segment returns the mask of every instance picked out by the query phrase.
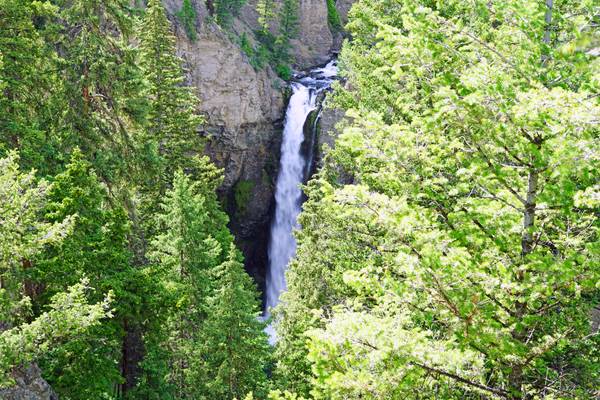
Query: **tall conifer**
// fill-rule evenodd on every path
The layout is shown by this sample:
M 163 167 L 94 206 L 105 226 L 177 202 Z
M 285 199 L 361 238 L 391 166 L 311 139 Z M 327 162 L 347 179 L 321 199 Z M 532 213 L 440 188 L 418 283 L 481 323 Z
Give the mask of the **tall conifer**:
M 227 261 L 212 270 L 215 288 L 207 304 L 208 315 L 202 330 L 202 343 L 196 359 L 201 365 L 202 375 L 198 381 L 204 383 L 207 398 L 214 398 L 231 400 L 243 398 L 247 393 L 252 392 L 262 398 L 265 393 L 267 381 L 266 373 L 270 356 L 270 348 L 264 328 L 265 324 L 258 319 L 260 312 L 260 304 L 255 285 L 245 271 L 238 250 L 231 244 Z
M 143 364 L 145 373 L 139 387 L 139 393 L 159 393 L 181 399 L 199 399 L 200 384 L 192 378 L 199 375 L 198 366 L 194 359 L 194 349 L 199 346 L 201 325 L 207 313 L 205 302 L 211 290 L 210 270 L 225 260 L 226 252 L 233 240 L 226 226 L 228 218 L 220 209 L 214 190 L 214 168 L 204 159 L 203 176 L 194 182 L 180 170 L 175 175 L 171 190 L 166 191 L 156 223 L 160 232 L 151 244 L 150 258 L 152 262 L 149 272 L 161 289 L 153 301 L 158 311 L 157 319 L 150 324 L 146 339 L 147 357 Z
M 149 115 L 145 131 L 144 146 L 155 146 L 146 149 L 150 151 L 156 151 L 159 158 L 159 185 L 163 187 L 165 182 L 170 182 L 173 174 L 178 168 L 189 166 L 189 153 L 202 151 L 202 145 L 197 128 L 203 119 L 197 115 L 198 100 L 190 87 L 186 86 L 181 60 L 176 53 L 175 37 L 172 32 L 170 23 L 160 0 L 150 0 L 139 32 L 140 40 L 141 65 L 148 82 Z

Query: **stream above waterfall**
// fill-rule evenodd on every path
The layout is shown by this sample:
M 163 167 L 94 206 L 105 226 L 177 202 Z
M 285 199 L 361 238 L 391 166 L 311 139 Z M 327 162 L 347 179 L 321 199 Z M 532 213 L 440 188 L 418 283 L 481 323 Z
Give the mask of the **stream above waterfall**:
M 302 207 L 303 195 L 300 187 L 309 177 L 314 157 L 313 147 L 316 134 L 316 122 L 310 127 L 312 135 L 306 136 L 304 127 L 308 117 L 311 112 L 319 109 L 318 98 L 320 93 L 328 89 L 337 75 L 336 61 L 332 60 L 325 67 L 313 69 L 304 76 L 296 75 L 291 84 L 292 93 L 286 112 L 282 139 L 280 163 L 275 192 L 275 212 L 271 225 L 268 252 L 268 258 L 269 262 L 266 279 L 265 318 L 269 317 L 271 309 L 278 304 L 281 293 L 286 290 L 285 274 L 290 260 L 294 257 L 296 249 L 296 242 L 294 236 L 294 230 L 299 228 L 297 219 Z M 303 155 L 302 144 L 307 139 L 312 141 L 308 146 L 311 150 Z M 267 329 L 271 343 L 275 342 L 274 330 L 272 324 Z

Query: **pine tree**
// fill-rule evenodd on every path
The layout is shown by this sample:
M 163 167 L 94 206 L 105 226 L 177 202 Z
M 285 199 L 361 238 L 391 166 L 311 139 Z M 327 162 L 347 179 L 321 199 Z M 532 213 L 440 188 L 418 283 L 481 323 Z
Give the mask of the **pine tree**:
M 328 23 L 331 30 L 335 32 L 342 30 L 342 25 L 339 14 L 336 7 L 336 0 L 326 0 L 327 5 L 328 19 Z
M 148 120 L 142 145 L 145 146 L 146 160 L 155 160 L 156 166 L 150 165 L 147 186 L 154 187 L 158 186 L 157 194 L 164 193 L 165 184 L 171 182 L 174 171 L 180 168 L 189 167 L 191 160 L 189 154 L 202 151 L 202 144 L 197 129 L 203 119 L 196 114 L 198 101 L 191 88 L 185 85 L 185 79 L 182 68 L 182 61 L 176 54 L 175 36 L 173 34 L 163 6 L 160 0 L 150 0 L 139 31 L 141 64 L 148 82 L 147 97 L 149 101 L 149 109 Z
M 57 9 L 48 2 L 37 2 L 14 0 L 0 0 L 0 58 L 4 59 L 0 72 L 0 82 L 3 82 L 0 100 L 0 156 L 11 149 L 19 151 L 21 165 L 36 169 L 44 174 L 51 172 L 56 163 L 58 142 L 45 129 L 48 117 L 51 113 L 50 105 L 57 88 L 56 55 L 54 49 L 45 39 L 46 30 L 50 30 L 47 22 L 55 16 Z
M 160 312 L 146 335 L 147 357 L 143 364 L 145 372 L 137 393 L 162 393 L 182 399 L 198 398 L 200 388 L 198 382 L 190 378 L 197 375 L 194 350 L 199 344 L 199 333 L 202 322 L 206 316 L 205 301 L 211 289 L 210 270 L 224 261 L 227 255 L 225 251 L 231 244 L 233 239 L 226 226 L 228 218 L 220 209 L 214 190 L 217 184 L 216 169 L 204 158 L 198 169 L 204 171 L 198 180 L 193 181 L 180 170 L 175 175 L 172 187 L 165 195 L 162 205 L 162 212 L 157 216 L 160 233 L 152 242 L 150 257 L 153 262 L 151 275 L 161 288 L 154 301 Z
M 283 0 L 283 2 L 279 14 L 279 32 L 281 36 L 288 40 L 295 38 L 298 34 L 299 26 L 299 18 L 298 14 L 299 10 L 298 0 Z
M 43 309 L 53 295 L 85 278 L 90 280 L 90 285 L 98 296 L 111 290 L 117 301 L 114 308 L 115 317 L 65 345 L 47 352 L 42 359 L 40 364 L 55 391 L 64 397 L 75 399 L 99 398 L 110 395 L 121 378 L 120 370 L 122 326 L 124 316 L 132 314 L 135 308 L 141 301 L 132 290 L 143 281 L 142 276 L 131 266 L 127 240 L 128 222 L 124 211 L 107 205 L 107 194 L 100 184 L 89 162 L 85 161 L 80 151 L 75 149 L 65 171 L 54 177 L 46 208 L 46 219 L 51 222 L 60 221 L 70 215 L 76 215 L 72 234 L 63 240 L 59 246 L 48 246 L 44 252 L 38 256 L 35 269 L 31 275 L 30 279 L 45 290 L 34 300 L 39 309 Z M 102 300 L 91 296 L 92 301 Z
M 263 32 L 265 33 L 269 32 L 269 29 L 272 21 L 275 16 L 275 5 L 273 0 L 258 0 L 256 6 L 256 10 L 258 14 L 258 22 Z
M 205 397 L 228 400 L 239 399 L 252 392 L 260 398 L 264 397 L 267 384 L 266 373 L 270 357 L 270 348 L 266 333 L 264 332 L 265 324 L 258 319 L 260 314 L 260 304 L 254 283 L 244 270 L 238 250 L 231 244 L 227 261 L 213 269 L 214 288 L 213 293 L 207 304 L 207 318 L 203 325 L 201 333 L 201 346 L 195 358 L 201 372 L 198 381 L 204 383 Z
M 65 218 L 51 223 L 43 219 L 43 210 L 47 202 L 50 185 L 44 180 L 37 182 L 34 171 L 27 173 L 21 173 L 18 163 L 19 158 L 16 152 L 10 152 L 6 158 L 0 159 L 0 216 L 3 222 L 0 226 L 0 327 L 10 327 L 22 322 L 20 318 L 23 314 L 18 309 L 20 303 L 25 297 L 29 303 L 35 294 L 32 285 L 26 285 L 25 280 L 28 270 L 33 267 L 33 260 L 42 250 L 45 246 L 51 243 L 60 243 L 71 231 L 73 224 L 73 217 L 69 215 Z
M 52 101 L 54 116 L 47 128 L 61 143 L 61 152 L 67 154 L 77 146 L 93 166 L 100 179 L 111 186 L 115 197 L 127 196 L 116 189 L 124 187 L 123 183 L 137 182 L 144 171 L 136 150 L 136 137 L 145 118 L 145 100 L 143 96 L 143 82 L 141 70 L 136 63 L 136 51 L 130 46 L 133 27 L 130 2 L 126 0 L 78 0 L 68 1 L 60 0 L 57 21 L 59 29 L 54 38 L 60 59 L 57 65 L 60 75 L 59 93 Z
M 299 15 L 298 17 L 299 7 L 298 0 L 283 0 L 279 12 L 279 33 L 276 39 L 275 47 L 276 59 L 281 63 L 288 62 L 290 57 L 289 52 L 291 45 L 289 41 L 297 37 L 299 30 Z
M 196 29 L 197 15 L 196 11 L 190 0 L 183 0 L 182 8 L 177 14 L 178 17 L 183 25 L 185 30 L 188 37 L 191 41 L 197 41 L 197 33 Z M 156 6 L 161 2 L 149 2 L 147 7 Z M 210 9 L 211 2 L 208 2 Z
M 215 8 L 215 14 L 217 23 L 222 27 L 228 30 L 231 26 L 233 18 L 238 16 L 241 9 L 246 2 L 246 0 L 214 0 Z
M 9 329 L 0 329 L 0 397 L 4 394 L 2 388 L 9 388 L 16 383 L 13 379 L 16 370 L 25 369 L 44 355 L 45 351 L 50 348 L 59 348 L 74 339 L 86 334 L 90 329 L 99 325 L 103 319 L 112 317 L 110 310 L 111 300 L 110 294 L 100 303 L 90 304 L 87 296 L 90 290 L 87 280 L 70 287 L 66 292 L 61 292 L 52 297 L 47 311 L 31 321 L 18 324 Z M 20 307 L 28 300 L 24 298 Z
M 109 308 L 110 298 L 104 298 L 94 305 L 89 305 L 86 293 L 89 288 L 86 280 L 71 286 L 64 291 L 56 294 L 50 303 L 50 310 L 39 315 L 32 315 L 31 301 L 38 296 L 38 289 L 28 277 L 31 272 L 37 268 L 35 260 L 45 246 L 60 243 L 70 234 L 73 226 L 73 219 L 70 215 L 58 220 L 51 222 L 44 219 L 44 213 L 51 187 L 45 180 L 37 181 L 33 172 L 23 173 L 19 170 L 17 153 L 11 152 L 6 158 L 0 159 L 0 248 L 0 387 L 12 384 L 10 373 L 13 369 L 25 367 L 39 358 L 50 347 L 56 347 L 64 341 L 85 333 L 89 328 L 98 324 L 101 319 L 111 315 Z
M 76 215 L 73 230 L 74 234 L 61 242 L 60 247 L 48 248 L 40 258 L 38 272 L 44 275 L 38 277 L 46 287 L 46 295 L 50 295 L 55 291 L 60 290 L 86 276 L 96 284 L 105 286 L 97 289 L 116 289 L 116 285 L 122 285 L 123 276 L 115 277 L 130 270 L 130 256 L 127 246 L 128 222 L 122 210 L 109 204 L 108 195 L 98 179 L 90 163 L 84 159 L 84 155 L 78 149 L 74 149 L 65 171 L 53 177 L 46 208 L 46 219 L 52 222 L 62 220 L 70 215 Z

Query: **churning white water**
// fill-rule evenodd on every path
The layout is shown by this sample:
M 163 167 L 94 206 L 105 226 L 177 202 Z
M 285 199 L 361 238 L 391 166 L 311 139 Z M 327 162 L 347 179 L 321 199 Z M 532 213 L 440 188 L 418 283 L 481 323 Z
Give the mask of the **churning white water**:
M 298 226 L 297 218 L 301 210 L 302 194 L 300 186 L 304 180 L 306 172 L 311 169 L 312 155 L 307 158 L 301 154 L 301 145 L 305 138 L 303 128 L 309 113 L 317 108 L 317 97 L 318 93 L 328 88 L 337 72 L 335 61 L 331 61 L 327 66 L 313 70 L 307 76 L 298 79 L 291 85 L 293 92 L 286 113 L 282 140 L 280 165 L 275 192 L 276 205 L 274 218 L 271 227 L 269 247 L 268 251 L 269 266 L 267 271 L 266 288 L 265 317 L 269 317 L 270 309 L 276 306 L 279 301 L 280 294 L 286 289 L 285 272 L 289 262 L 295 254 L 296 244 L 293 232 Z M 272 344 L 275 340 L 274 331 L 272 324 L 266 329 Z

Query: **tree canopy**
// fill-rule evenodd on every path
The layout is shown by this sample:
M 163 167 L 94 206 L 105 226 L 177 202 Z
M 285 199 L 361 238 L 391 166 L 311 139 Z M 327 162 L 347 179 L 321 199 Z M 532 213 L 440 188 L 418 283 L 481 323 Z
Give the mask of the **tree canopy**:
M 254 184 L 239 153 L 216 158 L 239 172 L 237 183 L 212 163 L 204 146 L 223 127 L 200 113 L 199 88 L 192 87 L 177 49 L 210 36 L 239 45 L 247 57 L 236 57 L 258 69 L 271 68 L 287 80 L 294 79 L 292 45 L 305 39 L 307 3 L 296 0 L 258 0 L 247 7 L 244 0 L 184 1 L 76 0 L 0 0 L 0 394 L 24 384 L 24 373 L 38 369 L 62 400 L 149 400 L 276 400 L 501 399 L 514 400 L 597 399 L 600 394 L 600 338 L 597 319 L 600 308 L 600 8 L 597 0 L 362 0 L 354 2 L 345 29 L 341 25 L 343 4 L 322 0 L 323 20 L 337 39 L 345 37 L 338 59 L 340 77 L 326 93 L 328 106 L 344 112 L 333 145 L 323 150 L 316 173 L 303 188 L 306 197 L 296 233 L 297 250 L 286 275 L 288 289 L 268 321 L 261 316 L 261 297 L 228 226 L 244 225 Z M 274 80 L 260 89 L 260 97 L 286 90 L 271 71 L 260 75 Z M 256 121 L 244 121 L 236 135 L 218 138 L 228 145 L 233 136 L 271 127 Z M 318 127 L 336 112 L 321 108 L 309 121 Z M 269 346 L 266 324 L 274 324 L 277 342 Z M 232 209 L 233 224 L 223 209 Z
M 591 26 L 597 15 L 592 2 L 486 2 L 370 1 L 358 2 L 351 11 L 349 27 L 353 40 L 345 46 L 339 59 L 347 82 L 334 91 L 336 106 L 348 110 L 343 129 L 318 176 L 306 187 L 309 198 L 300 219 L 298 254 L 288 274 L 289 289 L 279 310 L 278 369 L 281 385 L 318 398 L 553 398 L 592 398 L 598 386 L 598 335 L 590 331 L 590 310 L 599 303 L 598 215 L 597 211 L 598 153 L 598 60 L 586 52 L 597 37 Z

